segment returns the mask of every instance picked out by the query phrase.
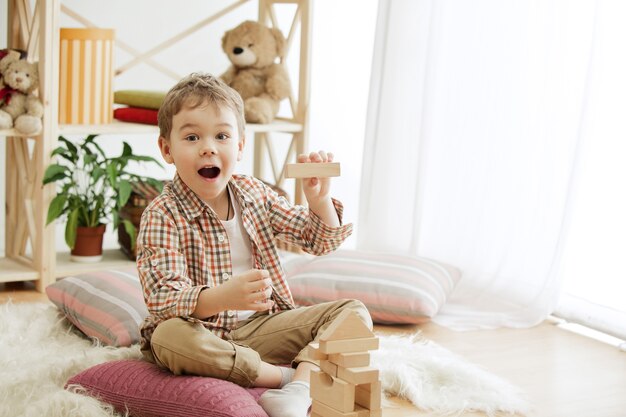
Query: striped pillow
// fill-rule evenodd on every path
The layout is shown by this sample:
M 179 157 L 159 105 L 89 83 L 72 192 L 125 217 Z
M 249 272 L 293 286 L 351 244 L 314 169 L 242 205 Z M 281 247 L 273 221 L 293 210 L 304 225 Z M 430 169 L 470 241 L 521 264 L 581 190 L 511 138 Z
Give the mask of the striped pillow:
M 315 258 L 293 257 L 286 258 L 283 264 L 292 293 L 297 304 L 306 306 L 328 301 L 347 298 L 361 300 L 367 307 L 374 322 L 384 324 L 412 324 L 425 322 L 436 315 L 459 280 L 461 275 L 458 269 L 444 263 L 425 258 L 383 253 L 348 250 L 340 250 L 328 255 Z
M 139 342 L 140 338 L 139 329 L 148 312 L 143 300 L 140 283 L 135 267 L 88 273 L 64 278 L 46 287 L 46 293 L 49 299 L 64 313 L 68 320 L 86 335 L 97 339 L 104 344 L 114 346 L 127 346 Z

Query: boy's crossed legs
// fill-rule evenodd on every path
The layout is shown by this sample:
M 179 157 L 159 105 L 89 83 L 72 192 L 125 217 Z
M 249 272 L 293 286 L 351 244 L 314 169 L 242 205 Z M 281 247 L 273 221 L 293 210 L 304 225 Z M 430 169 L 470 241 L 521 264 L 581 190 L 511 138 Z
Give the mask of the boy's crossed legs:
M 152 353 L 158 364 L 169 369 L 176 374 L 188 374 L 213 377 L 228 380 L 244 387 L 254 386 L 277 388 L 264 393 L 259 402 L 271 417 L 305 417 L 311 403 L 309 395 L 309 383 L 310 371 L 317 368 L 318 362 L 307 356 L 306 346 L 318 337 L 344 309 L 352 309 L 371 329 L 372 323 L 368 311 L 359 300 L 340 300 L 282 312 L 274 315 L 254 315 L 230 333 L 229 340 L 223 340 L 201 326 L 181 319 L 171 319 L 158 325 L 151 339 Z M 291 363 L 296 369 L 294 374 L 285 369 L 274 365 Z

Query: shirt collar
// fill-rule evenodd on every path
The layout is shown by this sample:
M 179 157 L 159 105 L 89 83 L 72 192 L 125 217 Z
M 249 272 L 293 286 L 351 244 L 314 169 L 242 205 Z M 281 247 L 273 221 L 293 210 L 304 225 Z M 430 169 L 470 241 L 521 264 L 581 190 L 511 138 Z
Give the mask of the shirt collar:
M 172 182 L 171 189 L 174 196 L 180 203 L 182 207 L 182 212 L 186 219 L 191 222 L 205 211 L 207 211 L 212 214 L 215 214 L 208 204 L 203 201 L 183 182 L 178 173 L 177 172 Z M 241 206 L 254 203 L 254 200 L 250 194 L 239 186 L 236 180 L 235 176 L 229 180 L 229 185 L 234 195 L 238 200 Z
M 255 199 L 251 196 L 249 192 L 240 186 L 239 182 L 240 178 L 238 175 L 234 175 L 229 182 L 229 186 L 230 186 L 233 193 L 242 207 L 246 205 L 250 205 L 254 203 Z
M 183 182 L 178 173 L 177 172 L 172 183 L 171 188 L 174 197 L 178 200 L 182 207 L 182 213 L 186 218 L 190 222 L 197 217 L 201 215 L 204 210 L 210 209 L 210 207 L 205 203 Z

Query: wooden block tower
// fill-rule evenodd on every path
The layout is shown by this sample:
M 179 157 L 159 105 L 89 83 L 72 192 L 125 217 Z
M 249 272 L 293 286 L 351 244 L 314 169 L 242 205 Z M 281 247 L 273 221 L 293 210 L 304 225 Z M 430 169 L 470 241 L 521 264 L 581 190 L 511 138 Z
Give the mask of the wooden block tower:
M 311 417 L 382 417 L 381 400 L 381 386 L 378 369 L 370 367 L 370 350 L 376 350 L 379 346 L 379 340 L 359 318 L 353 311 L 345 310 L 337 318 L 321 335 L 318 343 L 310 343 L 309 348 L 313 358 L 320 360 L 321 371 L 312 371 L 310 380 L 312 403 L 312 410 Z

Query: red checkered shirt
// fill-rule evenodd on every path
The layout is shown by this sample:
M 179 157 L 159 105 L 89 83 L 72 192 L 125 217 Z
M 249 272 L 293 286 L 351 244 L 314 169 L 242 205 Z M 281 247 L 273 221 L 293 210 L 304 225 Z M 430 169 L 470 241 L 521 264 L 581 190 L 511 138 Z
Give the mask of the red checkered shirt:
M 181 317 L 187 320 L 200 323 L 220 337 L 224 337 L 237 326 L 237 311 L 224 311 L 203 321 L 190 317 L 195 309 L 200 290 L 221 285 L 232 273 L 229 240 L 223 225 L 211 208 L 205 203 L 176 175 L 173 181 L 165 187 L 162 193 L 150 203 L 143 213 L 137 241 L 137 266 L 149 315 L 144 321 L 141 331 L 142 337 L 142 348 L 148 348 L 151 335 L 158 324 L 170 318 Z M 286 281 L 274 241 L 278 238 L 297 245 L 310 254 L 321 255 L 335 250 L 352 232 L 352 224 L 331 227 L 323 223 L 320 218 L 305 207 L 292 205 L 285 199 L 258 180 L 248 176 L 234 175 L 228 184 L 241 208 L 242 222 L 250 240 L 255 269 L 267 269 L 272 279 L 274 305 L 269 314 L 295 308 L 292 296 Z M 332 200 L 341 222 L 343 208 L 340 202 Z

